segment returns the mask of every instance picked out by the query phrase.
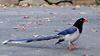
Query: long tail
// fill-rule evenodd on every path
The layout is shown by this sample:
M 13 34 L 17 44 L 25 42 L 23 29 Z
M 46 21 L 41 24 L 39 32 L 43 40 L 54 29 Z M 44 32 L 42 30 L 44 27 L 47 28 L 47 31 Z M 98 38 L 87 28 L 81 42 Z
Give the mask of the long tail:
M 35 38 L 27 40 L 27 42 L 38 41 L 48 40 L 55 39 L 59 38 L 59 36 L 49 36 L 45 37 Z
M 10 42 L 26 42 L 26 43 L 35 41 L 39 41 L 48 40 L 60 38 L 60 36 L 56 35 L 52 36 L 42 37 L 36 37 L 24 39 L 12 40 L 8 40 L 3 42 L 2 44 L 6 44 Z

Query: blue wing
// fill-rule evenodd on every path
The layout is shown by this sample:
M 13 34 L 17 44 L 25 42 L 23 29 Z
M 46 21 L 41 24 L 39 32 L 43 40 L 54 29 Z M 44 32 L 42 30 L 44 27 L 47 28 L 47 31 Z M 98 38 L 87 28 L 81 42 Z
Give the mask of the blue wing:
M 64 35 L 71 34 L 77 31 L 77 28 L 75 27 L 71 27 L 57 34 L 58 35 Z

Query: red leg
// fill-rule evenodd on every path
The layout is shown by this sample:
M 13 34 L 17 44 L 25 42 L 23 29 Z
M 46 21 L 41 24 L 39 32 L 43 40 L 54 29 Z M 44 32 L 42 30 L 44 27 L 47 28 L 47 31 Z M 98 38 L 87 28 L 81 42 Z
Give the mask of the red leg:
M 72 43 L 72 44 L 76 50 L 78 47 L 77 45 Z
M 68 46 L 68 50 L 72 51 L 78 48 L 78 46 L 72 43 Z

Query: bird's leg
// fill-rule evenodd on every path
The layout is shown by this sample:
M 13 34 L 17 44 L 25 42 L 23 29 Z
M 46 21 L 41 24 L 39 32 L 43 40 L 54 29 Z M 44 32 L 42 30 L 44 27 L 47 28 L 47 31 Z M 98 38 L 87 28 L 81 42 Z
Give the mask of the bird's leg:
M 69 42 L 68 50 L 72 51 L 78 48 L 77 47 L 77 46 L 71 42 Z
M 74 47 L 74 49 L 77 49 L 78 47 L 76 44 L 72 43 L 71 43 Z

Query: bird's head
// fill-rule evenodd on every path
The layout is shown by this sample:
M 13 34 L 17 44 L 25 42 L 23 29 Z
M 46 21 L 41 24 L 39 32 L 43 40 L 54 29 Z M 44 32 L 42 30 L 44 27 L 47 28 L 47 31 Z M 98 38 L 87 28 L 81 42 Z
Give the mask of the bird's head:
M 89 21 L 85 18 L 81 18 L 76 21 L 78 23 L 82 23 L 87 22 Z
M 81 25 L 85 22 L 87 22 L 89 21 L 85 18 L 81 18 L 77 20 L 74 24 L 74 26 Z
M 88 22 L 89 21 L 85 18 L 81 18 L 79 19 L 75 22 L 73 26 L 77 27 L 80 31 L 81 34 L 82 31 L 82 27 L 84 22 Z

